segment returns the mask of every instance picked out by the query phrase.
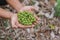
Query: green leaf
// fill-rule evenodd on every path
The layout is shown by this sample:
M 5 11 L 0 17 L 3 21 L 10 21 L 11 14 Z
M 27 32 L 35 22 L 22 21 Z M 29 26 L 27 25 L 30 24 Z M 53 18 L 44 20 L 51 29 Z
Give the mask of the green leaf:
M 55 29 L 55 26 L 51 24 L 48 26 L 52 29 Z

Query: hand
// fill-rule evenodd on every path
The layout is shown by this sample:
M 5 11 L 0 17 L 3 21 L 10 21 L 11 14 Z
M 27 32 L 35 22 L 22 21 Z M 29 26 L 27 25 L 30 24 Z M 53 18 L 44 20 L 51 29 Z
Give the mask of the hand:
M 36 22 L 31 25 L 27 26 L 23 25 L 18 22 L 17 14 L 14 14 L 11 18 L 11 23 L 13 28 L 19 28 L 17 27 L 22 28 L 29 28 L 34 27 L 38 22 L 39 24 L 40 19 L 35 15 L 33 16 L 36 18 Z M 36 9 L 34 7 L 30 6 L 26 6 L 20 9 L 22 10 L 19 11 L 27 11 L 32 12 Z
M 21 8 L 20 11 L 38 11 L 38 8 L 37 7 L 29 6 L 25 6 Z
M 17 14 L 13 14 L 11 18 L 11 22 L 12 28 L 18 28 L 18 26 L 16 25 L 18 22 Z
M 36 19 L 36 23 L 35 21 L 32 25 L 26 26 L 28 25 L 23 25 L 18 22 L 17 25 L 19 28 L 32 28 L 33 27 L 40 22 L 40 20 L 35 14 L 34 16 Z
M 41 18 L 39 18 L 34 14 L 33 14 L 36 19 L 36 22 L 31 25 L 27 26 L 23 25 L 18 23 L 18 25 L 17 23 L 18 27 L 25 28 L 29 28 L 34 27 L 38 22 L 39 24 L 40 19 Z M 31 6 L 26 6 L 24 7 L 23 7 L 19 10 L 22 11 L 28 11 L 33 13 L 34 9 L 35 10 L 37 11 L 35 7 Z
M 34 24 L 27 26 L 23 25 L 18 22 L 17 14 L 13 14 L 13 16 L 11 18 L 11 23 L 13 28 L 19 28 L 17 27 L 22 28 L 29 28 L 34 27 L 37 22 L 38 24 L 39 19 L 38 21 L 38 17 L 35 16 L 36 20 L 37 20 Z

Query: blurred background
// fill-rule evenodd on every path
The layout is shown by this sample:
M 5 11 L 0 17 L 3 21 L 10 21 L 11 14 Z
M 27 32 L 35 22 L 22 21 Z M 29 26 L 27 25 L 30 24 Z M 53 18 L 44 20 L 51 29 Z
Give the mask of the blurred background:
M 0 40 L 60 40 L 60 0 L 20 0 L 21 3 L 27 6 L 29 5 L 30 6 L 31 5 L 37 7 L 37 11 L 35 11 L 35 13 L 40 19 L 40 20 L 39 24 L 35 24 L 37 25 L 33 28 L 29 28 L 23 29 L 20 28 L 14 29 L 11 27 L 10 20 L 4 18 L 0 18 Z M 14 9 L 9 5 L 3 5 L 5 6 L 0 6 L 1 7 L 6 10 L 8 10 L 12 12 L 16 13 L 16 10 Z

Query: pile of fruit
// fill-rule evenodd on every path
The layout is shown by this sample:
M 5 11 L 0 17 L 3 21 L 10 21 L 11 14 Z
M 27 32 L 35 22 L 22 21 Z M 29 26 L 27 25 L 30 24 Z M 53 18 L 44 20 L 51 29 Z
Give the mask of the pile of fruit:
M 33 14 L 27 11 L 23 11 L 21 12 L 20 12 L 17 14 L 19 23 L 23 24 L 24 25 L 32 25 L 36 20 L 36 19 Z

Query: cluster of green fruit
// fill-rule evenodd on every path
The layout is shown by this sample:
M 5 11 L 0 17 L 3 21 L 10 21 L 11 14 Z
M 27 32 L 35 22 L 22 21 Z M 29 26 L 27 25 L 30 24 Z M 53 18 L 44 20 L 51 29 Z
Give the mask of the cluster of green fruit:
M 36 21 L 36 19 L 33 14 L 27 11 L 24 11 L 20 12 L 17 14 L 19 23 L 23 24 L 24 25 L 32 25 L 32 23 Z

